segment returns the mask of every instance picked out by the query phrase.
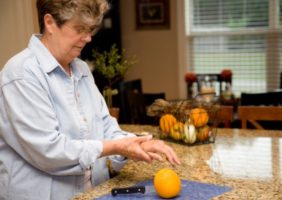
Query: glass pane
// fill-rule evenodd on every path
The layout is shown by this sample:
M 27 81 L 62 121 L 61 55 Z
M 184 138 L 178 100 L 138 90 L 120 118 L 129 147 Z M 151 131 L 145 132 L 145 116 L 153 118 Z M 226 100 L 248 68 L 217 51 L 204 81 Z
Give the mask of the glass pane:
M 227 30 L 239 28 L 268 27 L 268 13 L 269 7 L 268 0 L 212 0 L 193 0 L 193 23 L 192 25 L 193 31 L 197 31 L 211 28 L 212 29 Z
M 194 37 L 193 44 L 193 70 L 197 73 L 220 73 L 222 69 L 231 69 L 233 73 L 232 88 L 233 91 L 238 97 L 241 92 L 263 92 L 267 91 L 266 78 L 266 41 L 264 36 L 252 36 L 214 36 Z

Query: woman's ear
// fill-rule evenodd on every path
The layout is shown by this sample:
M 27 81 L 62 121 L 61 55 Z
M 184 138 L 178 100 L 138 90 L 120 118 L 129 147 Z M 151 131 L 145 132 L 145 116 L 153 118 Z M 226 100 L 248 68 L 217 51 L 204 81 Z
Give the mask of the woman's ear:
M 44 18 L 45 32 L 48 33 L 52 34 L 54 30 L 55 27 L 57 26 L 55 20 L 52 16 L 51 14 L 46 14 L 45 13 Z

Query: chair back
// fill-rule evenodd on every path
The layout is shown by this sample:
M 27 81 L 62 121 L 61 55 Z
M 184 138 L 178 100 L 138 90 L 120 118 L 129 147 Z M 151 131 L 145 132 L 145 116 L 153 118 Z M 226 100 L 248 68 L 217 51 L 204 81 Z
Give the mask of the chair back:
M 241 120 L 241 127 L 244 129 L 248 128 L 247 127 L 247 122 L 248 122 L 253 125 L 256 129 L 264 129 L 263 126 L 257 121 L 282 121 L 282 106 L 238 106 L 238 119 Z
M 126 92 L 127 107 L 126 111 L 128 118 L 128 123 L 133 124 L 146 124 L 146 109 L 144 97 L 143 93 L 138 92 L 140 91 L 134 90 L 130 90 Z
M 233 106 L 229 106 L 221 105 L 219 111 L 217 113 L 217 118 L 216 116 L 217 121 L 217 125 L 223 124 L 224 126 L 224 128 L 229 128 L 231 127 L 231 123 L 233 120 L 234 114 L 233 110 Z
M 121 108 L 119 123 L 139 124 L 156 124 L 156 119 L 151 117 L 147 116 L 147 106 L 151 105 L 154 101 L 156 99 L 160 98 L 165 99 L 165 93 L 162 92 L 158 93 L 143 93 L 142 82 L 141 78 L 129 81 L 119 83 L 120 103 L 120 110 Z
M 275 106 L 282 105 L 282 92 L 267 92 L 263 93 L 242 93 L 241 96 L 240 104 L 243 105 L 260 105 L 271 106 Z
M 145 107 L 142 95 L 142 80 L 140 79 L 136 79 L 134 80 L 127 81 L 123 82 L 119 82 L 119 86 L 120 106 L 120 111 L 121 109 L 120 116 L 120 120 L 118 120 L 122 123 L 133 123 L 132 121 L 132 117 L 133 113 L 130 111 L 135 110 L 143 110 L 143 108 L 134 109 L 133 107 L 135 106 L 144 107 L 145 110 Z M 137 102 L 133 102 L 133 98 L 138 100 Z M 140 99 L 136 98 L 136 96 L 140 96 Z

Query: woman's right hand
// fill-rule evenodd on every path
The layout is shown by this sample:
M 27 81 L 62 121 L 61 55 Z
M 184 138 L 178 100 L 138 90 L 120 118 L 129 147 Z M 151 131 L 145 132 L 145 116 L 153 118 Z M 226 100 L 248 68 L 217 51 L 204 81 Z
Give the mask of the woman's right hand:
M 127 157 L 136 161 L 144 161 L 149 163 L 153 160 L 163 161 L 162 155 L 164 155 L 170 163 L 174 165 L 176 164 L 180 164 L 180 162 L 177 156 L 171 147 L 167 145 L 162 141 L 158 140 L 152 140 L 152 135 L 148 135 L 150 136 L 134 137 L 129 137 L 115 140 L 107 141 L 104 142 L 104 148 L 102 156 L 117 154 Z
M 121 155 L 125 157 L 127 157 L 136 161 L 144 161 L 150 163 L 154 158 L 154 156 L 151 156 L 149 152 L 147 152 L 142 148 L 141 144 L 148 141 L 152 139 L 152 135 L 147 135 L 149 136 L 133 137 L 128 137 L 120 139 L 114 140 L 104 141 L 103 144 L 103 151 L 101 156 L 115 155 L 116 154 Z
M 162 156 L 163 156 L 173 165 L 178 165 L 181 163 L 177 155 L 171 147 L 164 142 L 165 141 L 159 140 L 154 139 L 152 140 L 146 141 L 141 144 L 143 150 L 144 150 L 153 158 L 160 161 L 163 161 Z

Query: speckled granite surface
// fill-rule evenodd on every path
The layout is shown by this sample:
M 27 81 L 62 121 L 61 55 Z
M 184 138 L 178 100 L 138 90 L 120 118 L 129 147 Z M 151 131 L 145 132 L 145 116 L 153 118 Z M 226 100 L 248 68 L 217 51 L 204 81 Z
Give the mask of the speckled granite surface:
M 282 200 L 282 131 L 251 130 L 235 129 L 217 129 L 217 137 L 215 143 L 192 146 L 187 146 L 171 142 L 166 142 L 172 146 L 180 158 L 182 163 L 181 165 L 174 168 L 181 178 L 204 183 L 209 183 L 227 186 L 232 188 L 232 190 L 212 199 L 241 199 Z M 134 185 L 141 181 L 152 179 L 156 171 L 164 167 L 171 166 L 166 162 L 162 163 L 156 162 L 149 164 L 138 162 L 129 161 L 118 176 L 74 198 L 76 200 L 88 200 L 96 198 L 110 192 L 113 187 L 125 187 Z M 122 129 L 136 133 L 140 133 L 144 131 L 149 132 L 156 136 L 159 127 L 128 125 L 121 125 Z

